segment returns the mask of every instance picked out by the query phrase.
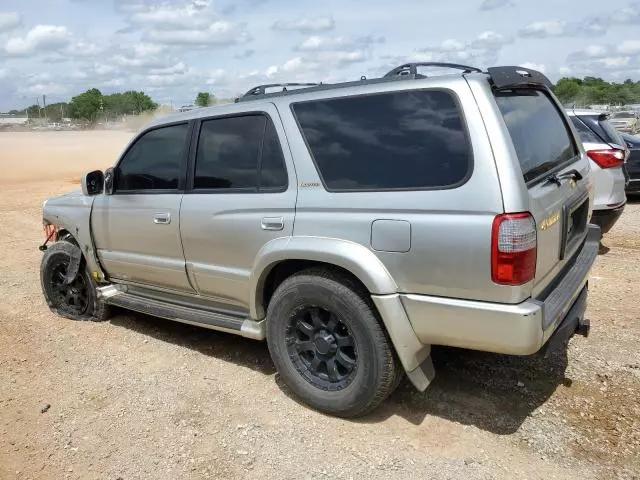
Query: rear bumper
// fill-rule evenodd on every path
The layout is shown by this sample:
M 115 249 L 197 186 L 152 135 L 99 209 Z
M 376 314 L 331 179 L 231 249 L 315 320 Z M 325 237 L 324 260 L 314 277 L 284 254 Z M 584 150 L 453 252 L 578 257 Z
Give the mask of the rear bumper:
M 528 300 L 520 304 L 513 305 L 406 294 L 401 295 L 401 300 L 416 334 L 423 344 L 444 345 L 514 355 L 531 355 L 541 350 L 564 321 L 566 326 L 560 331 L 571 331 L 571 325 L 582 316 L 580 302 L 586 303 L 586 288 L 589 272 L 597 256 L 601 229 L 590 224 L 586 241 L 556 286 L 542 298 Z
M 625 205 L 624 204 L 616 208 L 597 210 L 593 210 L 592 215 L 591 222 L 596 225 L 600 227 L 602 234 L 608 233 L 615 224 L 624 211 Z

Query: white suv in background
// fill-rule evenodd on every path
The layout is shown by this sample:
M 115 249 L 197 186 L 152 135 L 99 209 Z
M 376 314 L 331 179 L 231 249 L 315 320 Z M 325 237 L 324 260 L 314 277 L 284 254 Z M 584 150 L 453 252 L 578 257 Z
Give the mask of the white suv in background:
M 600 226 L 603 234 L 607 233 L 614 225 L 623 212 L 626 202 L 625 188 L 628 181 L 628 177 L 625 170 L 625 163 L 629 153 L 626 144 L 618 132 L 609 121 L 607 113 L 586 109 L 582 110 L 572 109 L 567 109 L 567 114 L 572 121 L 578 133 L 590 160 L 595 189 L 593 212 L 591 222 Z

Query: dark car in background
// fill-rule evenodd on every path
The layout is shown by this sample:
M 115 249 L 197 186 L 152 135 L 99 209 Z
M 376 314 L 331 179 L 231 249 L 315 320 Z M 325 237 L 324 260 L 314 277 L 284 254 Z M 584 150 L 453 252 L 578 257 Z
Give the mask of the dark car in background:
M 621 136 L 625 142 L 630 153 L 626 163 L 626 167 L 628 178 L 628 183 L 626 189 L 626 193 L 630 195 L 640 195 L 640 136 L 621 133 Z

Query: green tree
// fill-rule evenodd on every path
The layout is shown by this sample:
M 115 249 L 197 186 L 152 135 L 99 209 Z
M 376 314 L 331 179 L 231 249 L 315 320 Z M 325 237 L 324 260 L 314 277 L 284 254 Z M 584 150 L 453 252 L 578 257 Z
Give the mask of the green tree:
M 105 111 L 107 111 L 111 114 L 119 115 L 130 114 L 138 114 L 147 111 L 151 111 L 156 109 L 158 105 L 148 96 L 143 92 L 127 91 L 123 93 L 115 93 L 104 97 Z
M 575 100 L 579 95 L 581 91 L 581 86 L 577 79 L 573 78 L 561 78 L 555 86 L 554 92 L 559 99 L 562 103 L 570 103 Z
M 214 104 L 214 98 L 210 93 L 206 92 L 199 92 L 196 97 L 195 102 L 194 102 L 196 106 L 203 107 L 209 106 Z
M 104 106 L 104 100 L 100 90 L 93 88 L 77 96 L 73 97 L 70 103 L 70 108 L 71 118 L 80 119 L 91 121 L 95 121 L 98 114 Z

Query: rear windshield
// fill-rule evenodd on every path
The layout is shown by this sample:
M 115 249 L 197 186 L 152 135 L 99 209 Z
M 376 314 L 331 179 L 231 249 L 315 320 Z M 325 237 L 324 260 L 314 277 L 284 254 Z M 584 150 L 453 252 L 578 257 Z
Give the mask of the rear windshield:
M 600 115 L 580 115 L 579 118 L 601 137 L 603 141 L 613 146 L 620 146 L 624 145 L 624 142 L 618 131 L 613 126 L 606 118 Z
M 545 93 L 535 90 L 502 91 L 496 93 L 496 101 L 503 116 L 515 148 L 525 181 L 529 182 L 554 169 L 572 160 L 578 153 L 573 138 L 557 108 Z

